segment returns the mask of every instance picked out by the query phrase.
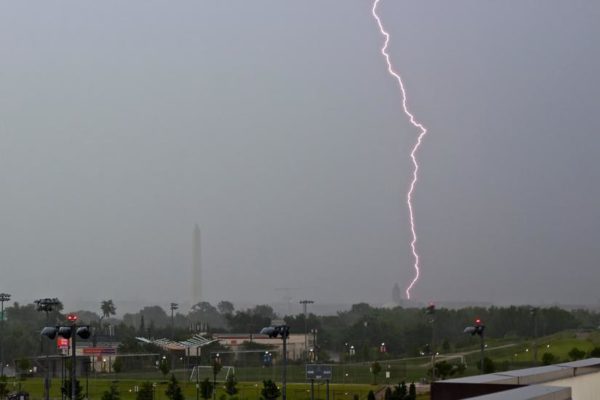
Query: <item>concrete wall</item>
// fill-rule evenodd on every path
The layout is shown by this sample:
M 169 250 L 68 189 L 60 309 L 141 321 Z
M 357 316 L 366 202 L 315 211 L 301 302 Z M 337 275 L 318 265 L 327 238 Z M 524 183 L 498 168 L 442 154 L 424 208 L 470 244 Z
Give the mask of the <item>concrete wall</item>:
M 543 386 L 553 386 L 572 387 L 572 400 L 595 400 L 600 399 L 600 372 L 599 372 L 577 376 L 566 379 L 562 379 L 544 383 Z

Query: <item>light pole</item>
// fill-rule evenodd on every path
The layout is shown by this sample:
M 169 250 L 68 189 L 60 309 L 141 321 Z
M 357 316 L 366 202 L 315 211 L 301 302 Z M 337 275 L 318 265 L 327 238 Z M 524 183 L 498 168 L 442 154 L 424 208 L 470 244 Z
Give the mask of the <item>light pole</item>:
M 48 337 L 49 339 L 54 340 L 57 335 L 67 339 L 71 339 L 71 353 L 72 358 L 71 373 L 71 400 L 77 400 L 76 360 L 76 337 L 78 336 L 83 339 L 87 339 L 92 335 L 88 326 L 77 326 L 77 316 L 74 314 L 70 314 L 66 317 L 69 323 L 68 325 L 52 326 L 48 326 L 43 328 L 41 335 Z
M 431 330 L 431 346 L 430 344 L 431 360 L 432 381 L 435 381 L 435 359 L 436 353 L 434 345 L 435 337 L 435 331 L 434 326 L 435 320 L 434 316 L 435 312 L 435 305 L 431 302 L 426 309 L 426 314 L 430 316 Z
M 172 303 L 174 302 L 170 303 L 171 319 L 171 339 L 173 340 L 175 339 L 174 322 L 174 311 L 178 309 L 178 303 Z
M 315 360 L 318 360 L 319 347 L 318 346 L 317 339 L 318 329 L 311 329 L 310 332 L 312 334 L 313 338 L 312 348 L 314 349 L 314 354 Z
M 538 308 L 533 307 L 530 309 L 530 313 L 532 317 L 533 321 L 533 353 L 532 351 L 533 356 L 533 360 L 534 364 L 537 363 L 537 328 L 538 320 L 537 316 L 538 312 Z
M 313 300 L 304 299 L 304 300 L 299 301 L 299 304 L 302 304 L 303 308 L 304 320 L 304 325 L 305 343 L 304 350 L 306 355 L 308 356 L 308 324 L 307 305 L 310 304 L 314 304 Z
M 49 313 L 53 311 L 53 309 L 62 303 L 56 298 L 45 298 L 33 301 L 36 305 L 36 310 L 40 312 L 45 312 L 46 316 L 46 323 L 49 324 Z M 46 357 L 46 366 L 44 385 L 44 389 L 45 399 L 48 400 L 50 399 L 50 376 L 49 359 L 49 355 L 47 352 Z
M 174 316 L 174 311 L 178 309 L 178 303 L 176 303 L 172 302 L 171 304 L 170 302 L 171 320 L 171 340 L 175 340 Z M 171 370 L 175 371 L 175 357 L 172 351 L 171 353 Z
M 481 319 L 477 318 L 474 326 L 469 326 L 464 329 L 464 333 L 469 333 L 473 336 L 477 334 L 480 336 L 480 363 L 481 373 L 484 374 L 484 350 L 485 346 L 484 339 L 484 335 L 485 325 L 483 325 Z
M 0 293 L 0 301 L 1 307 L 0 311 L 1 321 L 1 328 L 2 330 L 0 334 L 0 363 L 1 361 L 0 370 L 0 376 L 4 376 L 4 326 L 5 322 L 4 307 L 4 302 L 10 301 L 11 295 L 6 293 Z
M 280 335 L 283 343 L 283 357 L 282 380 L 282 400 L 287 400 L 286 390 L 287 376 L 287 340 L 289 336 L 289 332 L 290 328 L 286 325 L 280 325 L 276 326 L 272 326 L 263 328 L 259 333 L 267 335 L 271 338 L 275 338 Z
M 213 359 L 213 396 L 213 400 L 217 399 L 216 398 L 216 392 L 217 388 L 216 383 L 216 378 L 218 373 L 221 368 L 221 364 L 220 355 L 219 353 L 216 353 Z

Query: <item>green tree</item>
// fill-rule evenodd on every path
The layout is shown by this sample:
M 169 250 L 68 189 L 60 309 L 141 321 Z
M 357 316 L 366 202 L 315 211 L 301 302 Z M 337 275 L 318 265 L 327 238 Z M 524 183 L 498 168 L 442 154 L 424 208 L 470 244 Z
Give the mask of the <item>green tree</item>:
M 403 400 L 405 399 L 408 393 L 408 390 L 405 382 L 403 380 L 400 384 L 395 387 L 394 392 L 394 399 Z
M 379 362 L 373 362 L 371 365 L 370 370 L 373 375 L 373 380 L 374 384 L 377 384 L 377 377 L 380 372 L 381 372 L 382 368 Z
M 219 312 L 220 313 L 224 315 L 227 314 L 233 314 L 234 310 L 234 306 L 231 302 L 227 301 L 222 301 L 217 304 L 217 308 Z
M 384 394 L 384 400 L 392 400 L 393 394 L 391 389 L 388 385 L 388 387 L 386 387 Z
M 184 400 L 184 398 L 182 390 L 174 374 L 172 374 L 169 383 L 165 392 L 166 397 L 170 400 Z
M 492 373 L 496 371 L 496 366 L 493 360 L 488 357 L 484 357 L 483 367 L 483 371 L 481 371 L 485 374 Z M 481 362 L 477 364 L 478 369 L 482 370 L 481 369 Z
M 462 375 L 465 373 L 466 369 L 466 364 L 462 362 L 457 363 L 459 364 L 455 364 L 456 374 L 458 375 Z
M 590 357 L 596 358 L 600 357 L 600 347 L 594 347 L 590 352 Z
M 556 362 L 557 360 L 556 356 L 554 354 L 547 352 L 545 352 L 542 356 L 542 364 L 545 365 L 550 365 Z
M 116 314 L 116 307 L 114 304 L 112 299 L 110 299 L 101 302 L 101 306 L 102 318 L 107 318 L 111 316 Z
M 31 363 L 29 359 L 24 358 L 22 359 L 17 360 L 16 364 L 19 372 L 19 379 L 24 380 L 29 373 L 29 369 L 31 368 Z
M 261 395 L 263 400 L 274 400 L 281 396 L 281 391 L 273 381 L 269 379 L 270 380 L 264 380 L 263 383 L 263 387 L 261 391 Z
M 143 382 L 140 387 L 138 393 L 137 391 L 136 400 L 153 400 L 154 396 L 154 385 L 150 382 Z
M 71 399 L 72 397 L 72 393 L 71 380 L 67 378 L 64 382 L 63 386 L 61 388 L 61 392 L 67 397 L 65 398 Z M 76 380 L 76 400 L 82 400 L 84 397 L 83 389 L 79 380 Z
M 444 360 L 443 361 L 437 362 L 436 362 L 434 367 L 435 369 L 435 376 L 440 378 L 443 380 L 452 375 L 454 371 L 453 370 L 453 365 Z
M 108 390 L 103 392 L 101 400 L 120 400 L 120 394 L 118 388 L 118 386 L 114 383 L 112 383 Z
M 234 374 L 233 373 L 229 375 L 228 376 L 225 383 L 225 389 L 227 393 L 231 396 L 232 396 L 238 393 L 237 385 L 237 381 Z
M 170 371 L 170 366 L 168 361 L 166 357 L 165 358 L 164 355 L 159 364 L 159 369 L 162 373 L 165 378 L 167 376 Z
M 112 368 L 114 372 L 118 374 L 118 373 L 122 372 L 123 368 L 123 361 L 121 357 L 116 357 L 114 362 L 112 364 Z
M 416 400 L 417 394 L 416 390 L 416 386 L 414 382 L 412 382 L 409 386 L 409 392 L 406 398 L 408 400 Z
M 572 361 L 573 360 L 574 361 L 579 360 L 585 357 L 585 351 L 578 349 L 580 348 L 574 347 L 569 351 L 569 353 L 568 354 Z
M 6 376 L 2 375 L 1 377 L 0 375 L 0 399 L 5 399 L 9 392 L 7 380 Z
M 213 383 L 208 379 L 210 378 L 205 378 L 200 384 L 200 394 L 203 399 L 208 399 L 212 397 L 213 387 Z

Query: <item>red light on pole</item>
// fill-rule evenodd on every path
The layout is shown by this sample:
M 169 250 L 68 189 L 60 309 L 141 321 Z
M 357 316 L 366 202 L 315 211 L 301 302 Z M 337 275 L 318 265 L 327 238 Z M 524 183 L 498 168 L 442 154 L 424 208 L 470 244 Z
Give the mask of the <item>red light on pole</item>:
M 75 322 L 78 318 L 77 315 L 73 314 L 69 314 L 67 317 L 67 320 L 71 322 Z
M 481 323 L 481 319 L 477 318 L 475 321 L 476 325 L 480 325 Z

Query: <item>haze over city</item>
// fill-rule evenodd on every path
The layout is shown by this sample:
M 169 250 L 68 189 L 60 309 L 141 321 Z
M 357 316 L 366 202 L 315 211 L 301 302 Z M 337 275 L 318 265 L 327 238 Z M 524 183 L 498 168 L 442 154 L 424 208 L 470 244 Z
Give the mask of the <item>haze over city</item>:
M 401 111 L 401 98 L 380 54 L 382 40 L 367 1 L 293 2 L 164 2 L 139 1 L 75 3 L 62 7 L 49 3 L 4 2 L 0 14 L 0 46 L 2 53 L 0 111 L 0 265 L 2 288 L 20 303 L 43 297 L 59 297 L 70 308 L 97 308 L 100 299 L 112 298 L 116 304 L 164 304 L 189 301 L 194 226 L 202 230 L 202 288 L 206 301 L 228 300 L 242 304 L 282 302 L 286 287 L 293 298 L 340 304 L 390 302 L 394 282 L 405 288 L 413 275 L 406 193 L 411 176 L 410 152 L 417 134 Z M 422 274 L 411 295 L 417 301 L 470 301 L 503 304 L 599 304 L 600 259 L 599 74 L 600 3 L 588 1 L 504 2 L 383 2 L 379 13 L 391 35 L 390 54 L 406 85 L 410 108 L 430 130 L 418 154 L 421 170 L 414 201 Z

